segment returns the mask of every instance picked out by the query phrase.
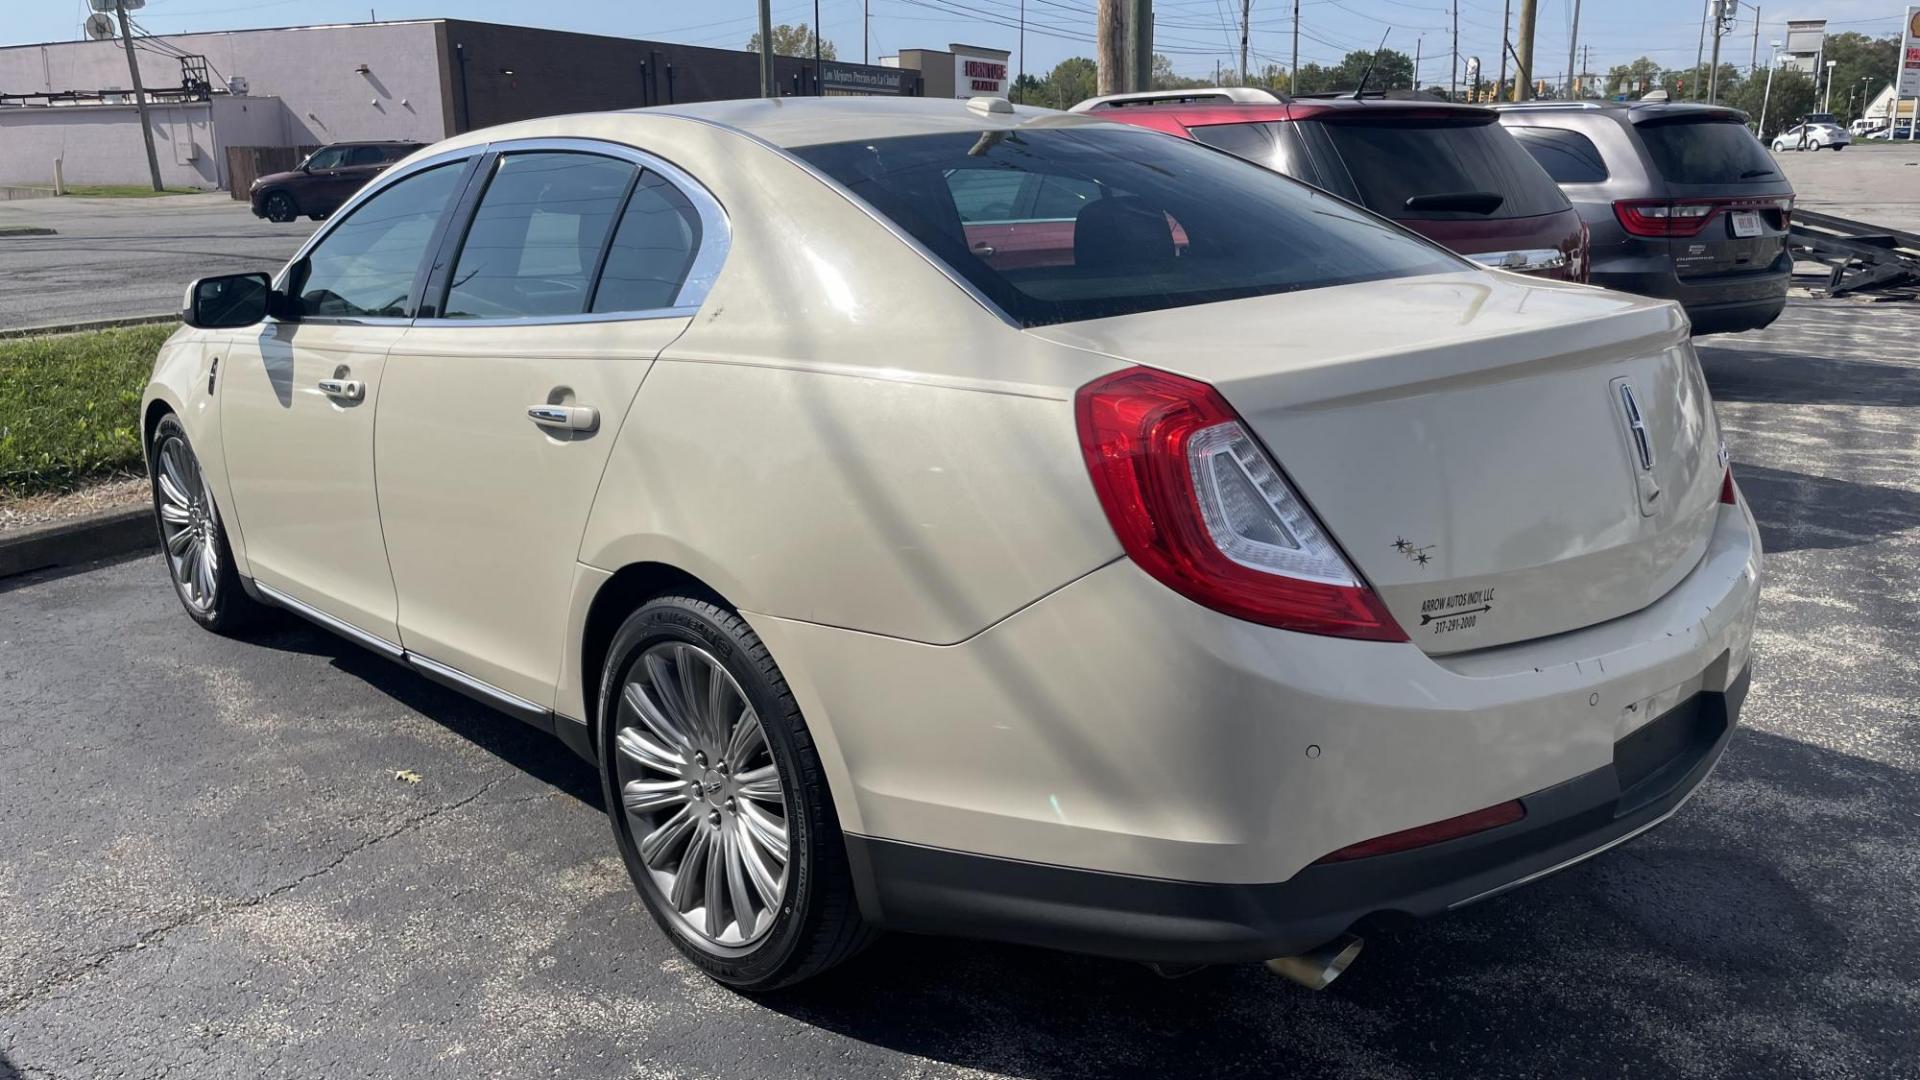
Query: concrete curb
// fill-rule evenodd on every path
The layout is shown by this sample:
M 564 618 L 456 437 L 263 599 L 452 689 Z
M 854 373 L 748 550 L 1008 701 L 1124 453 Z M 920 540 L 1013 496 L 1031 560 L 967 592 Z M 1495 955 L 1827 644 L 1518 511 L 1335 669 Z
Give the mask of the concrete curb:
M 0 238 L 23 237 L 40 237 L 57 235 L 57 230 L 49 227 L 37 226 L 0 226 Z
M 159 543 L 152 510 L 143 506 L 102 512 L 80 518 L 33 527 L 0 538 L 0 578 L 46 569 L 77 564 L 114 556 L 158 549 Z
M 105 329 L 159 324 L 179 321 L 179 313 L 164 313 L 123 317 L 64 324 L 50 324 L 24 327 L 0 328 L 0 340 L 74 333 Z

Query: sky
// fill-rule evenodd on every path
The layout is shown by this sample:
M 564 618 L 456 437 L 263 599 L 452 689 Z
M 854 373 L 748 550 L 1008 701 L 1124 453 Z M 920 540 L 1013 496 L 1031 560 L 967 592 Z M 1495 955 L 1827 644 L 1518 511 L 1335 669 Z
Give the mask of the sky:
M 445 16 L 730 48 L 742 48 L 757 26 L 757 0 L 461 0 L 322 0 L 149 0 L 134 19 L 154 34 L 320 23 Z M 953 41 L 1015 51 L 1014 68 L 1042 76 L 1066 56 L 1091 56 L 1095 0 L 817 0 L 819 23 L 843 60 L 861 60 L 863 11 L 869 16 L 867 47 L 874 61 L 901 48 L 942 48 Z M 1454 0 L 1300 0 L 1300 62 L 1336 63 L 1347 51 L 1374 48 L 1385 32 L 1388 47 L 1420 55 L 1422 84 L 1447 84 Z M 1701 12 L 1686 0 L 1583 0 L 1579 43 L 1590 48 L 1594 74 L 1644 54 L 1672 68 L 1693 64 L 1700 40 Z M 1237 63 L 1240 0 L 1155 0 L 1155 45 L 1181 74 L 1211 77 L 1217 64 L 1229 70 Z M 1830 34 L 1850 30 L 1881 36 L 1898 33 L 1906 4 L 1884 0 L 1762 0 L 1759 48 L 1763 64 L 1769 40 L 1783 38 L 1787 18 L 1828 18 Z M 62 40 L 78 37 L 87 0 L 4 0 L 11 10 L 0 16 L 0 45 Z M 1499 69 L 1503 0 L 1458 0 L 1460 62 L 1477 55 L 1489 81 Z M 1249 67 L 1291 62 L 1292 0 L 1252 0 Z M 1566 71 L 1573 0 L 1539 0 L 1535 74 L 1555 79 Z M 1754 48 L 1754 9 L 1742 2 L 1737 24 L 1722 44 L 1722 58 L 1745 68 Z M 813 23 L 816 0 L 772 0 L 775 23 Z M 1024 57 L 1019 54 L 1022 4 L 1026 25 Z

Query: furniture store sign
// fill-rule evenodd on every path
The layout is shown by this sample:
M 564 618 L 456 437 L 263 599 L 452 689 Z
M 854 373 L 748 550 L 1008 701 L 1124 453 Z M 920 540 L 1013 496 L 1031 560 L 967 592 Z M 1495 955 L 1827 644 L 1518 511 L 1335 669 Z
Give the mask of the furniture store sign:
M 1009 68 L 1005 58 L 994 59 L 955 54 L 955 96 L 962 99 L 985 95 L 1007 97 L 1009 90 Z

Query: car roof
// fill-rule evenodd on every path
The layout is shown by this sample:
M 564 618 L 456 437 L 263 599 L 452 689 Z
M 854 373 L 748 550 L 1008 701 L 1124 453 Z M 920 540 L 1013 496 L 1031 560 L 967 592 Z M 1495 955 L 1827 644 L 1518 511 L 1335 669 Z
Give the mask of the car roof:
M 1010 105 L 1002 98 L 947 99 L 911 97 L 821 97 L 743 99 L 648 107 L 627 112 L 679 116 L 737 130 L 783 148 L 921 134 L 974 133 L 1017 129 L 1034 125 L 1065 126 L 1103 122 L 1098 118 L 1027 106 Z
M 1497 116 L 1492 110 L 1481 106 L 1412 98 L 1346 97 L 1309 97 L 1271 103 L 1195 102 L 1146 103 L 1119 109 L 1101 109 L 1087 115 L 1124 122 L 1145 123 L 1151 117 L 1177 118 L 1184 126 L 1197 126 L 1282 120 L 1298 120 L 1341 115 L 1351 116 L 1480 118 L 1490 122 Z
M 1539 101 L 1497 104 L 1492 107 L 1501 114 L 1589 113 L 1623 114 L 1632 123 L 1677 119 L 1692 116 L 1707 116 L 1731 120 L 1746 121 L 1747 115 L 1743 111 L 1725 106 L 1697 102 L 1645 101 Z

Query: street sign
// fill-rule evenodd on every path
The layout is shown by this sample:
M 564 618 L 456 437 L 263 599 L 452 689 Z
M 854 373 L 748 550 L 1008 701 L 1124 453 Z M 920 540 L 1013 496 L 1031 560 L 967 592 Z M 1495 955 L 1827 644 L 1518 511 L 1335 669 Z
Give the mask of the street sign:
M 1895 99 L 1907 97 L 1920 97 L 1920 6 L 1912 6 L 1907 9 L 1907 17 L 1902 40 L 1900 66 L 1895 91 Z

